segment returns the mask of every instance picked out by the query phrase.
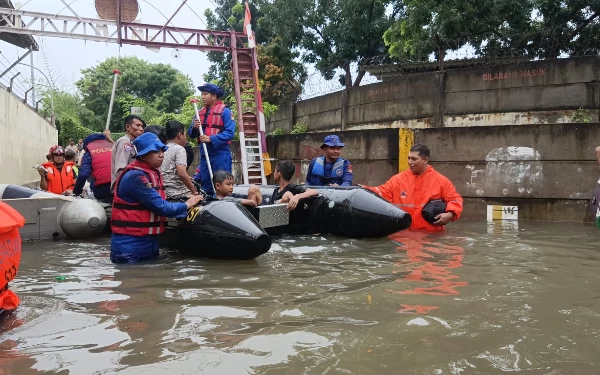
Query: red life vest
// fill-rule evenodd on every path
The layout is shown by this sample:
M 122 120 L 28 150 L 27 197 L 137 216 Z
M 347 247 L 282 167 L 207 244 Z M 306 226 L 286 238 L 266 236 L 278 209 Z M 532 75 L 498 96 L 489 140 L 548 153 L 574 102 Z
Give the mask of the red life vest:
M 161 176 L 159 171 L 150 169 L 146 163 L 135 160 L 126 167 L 120 175 L 115 183 L 113 204 L 111 222 L 111 227 L 113 233 L 137 236 L 156 235 L 163 232 L 166 218 L 155 214 L 139 203 L 130 203 L 123 200 L 118 196 L 118 189 L 122 178 L 130 170 L 135 169 L 143 171 L 149 178 L 151 187 L 158 191 L 162 198 L 166 199 Z
M 106 140 L 96 140 L 88 144 L 86 148 L 90 154 L 92 161 L 92 177 L 93 177 L 95 186 L 106 184 L 110 184 L 111 180 L 111 167 L 112 147 L 112 143 Z
M 60 172 L 52 162 L 46 162 L 41 165 L 48 171 L 46 176 L 48 181 L 47 191 L 51 193 L 57 194 L 61 194 L 65 191 L 70 189 L 74 189 L 75 181 L 75 174 L 73 168 L 76 165 L 72 162 L 64 162 L 64 163 Z
M 224 124 L 222 119 L 222 115 L 223 111 L 226 107 L 222 101 L 216 101 L 214 105 L 208 110 L 206 106 L 202 108 L 199 113 L 199 117 L 201 120 L 204 134 L 210 136 L 216 135 L 223 131 L 224 131 Z M 206 115 L 207 111 L 209 112 L 207 117 Z M 230 140 L 227 144 L 231 144 Z
M 4 310 L 14 310 L 19 304 L 19 298 L 15 293 L 8 289 L 9 283 L 16 277 L 20 262 L 21 256 L 21 238 L 18 228 L 23 227 L 26 219 L 13 208 L 4 202 L 0 202 L 0 313 Z

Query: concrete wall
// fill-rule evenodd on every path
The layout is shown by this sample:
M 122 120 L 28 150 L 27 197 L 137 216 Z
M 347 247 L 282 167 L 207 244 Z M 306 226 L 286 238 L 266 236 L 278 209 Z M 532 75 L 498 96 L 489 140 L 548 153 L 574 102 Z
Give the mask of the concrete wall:
M 311 131 L 336 131 L 394 127 L 403 128 L 455 127 L 552 123 L 569 123 L 579 107 L 587 110 L 587 115 L 591 121 L 599 121 L 600 93 L 600 58 L 594 57 L 549 60 L 500 65 L 488 68 L 472 68 L 449 70 L 444 72 L 422 73 L 404 76 L 391 81 L 363 86 L 281 107 L 267 122 L 267 133 L 279 128 L 289 133 L 294 123 L 305 122 Z
M 398 129 L 382 129 L 368 134 L 364 132 L 350 131 L 338 133 L 346 145 L 343 150 L 343 157 L 348 159 L 352 162 L 355 181 L 360 181 L 366 184 L 375 184 L 398 172 Z M 308 133 L 299 135 L 286 135 L 271 137 L 267 137 L 267 146 L 271 157 L 281 160 L 289 159 L 296 162 L 296 178 L 294 182 L 305 182 L 310 160 L 323 155 L 320 147 L 323 141 L 323 133 Z
M 337 132 L 346 146 L 343 150 L 343 156 L 352 162 L 356 184 L 378 185 L 383 183 L 402 168 L 406 168 L 404 161 L 412 143 L 423 143 L 429 146 L 432 152 L 431 165 L 451 180 L 465 200 L 464 219 L 485 219 L 487 204 L 518 205 L 520 220 L 558 221 L 585 221 L 590 219 L 587 213 L 587 204 L 600 174 L 600 169 L 595 153 L 595 147 L 600 144 L 600 123 L 583 124 L 542 124 L 527 126 L 487 126 L 463 128 L 385 129 Z M 323 139 L 323 133 L 266 137 L 271 158 L 295 160 L 297 167 L 296 182 L 304 182 L 309 160 L 321 154 L 320 146 Z M 241 182 L 239 144 L 235 143 L 232 147 L 236 180 Z
M 488 126 L 464 128 L 419 129 L 414 131 L 414 141 L 428 145 L 432 153 L 431 164 L 440 172 L 452 180 L 460 194 L 465 198 L 465 217 L 482 219 L 486 217 L 485 204 L 518 205 L 520 218 L 528 220 L 561 221 L 583 221 L 589 219 L 586 208 L 600 174 L 595 148 L 600 144 L 600 123 L 589 124 L 558 124 L 522 126 Z
M 381 129 L 367 136 L 364 132 L 351 131 L 339 133 L 346 145 L 343 150 L 343 156 L 351 161 L 353 165 L 355 180 L 367 184 L 379 184 L 390 176 L 398 172 L 398 129 Z M 310 160 L 323 154 L 320 148 L 323 140 L 322 134 L 316 133 L 309 133 L 299 135 L 267 136 L 267 146 L 271 157 L 280 160 L 290 159 L 296 163 L 296 176 L 293 183 L 305 182 Z M 243 179 L 242 174 L 240 147 L 238 141 L 233 141 L 231 147 L 233 163 L 233 173 L 237 183 L 242 183 Z M 194 147 L 195 157 L 194 162 L 188 170 L 189 175 L 193 174 L 198 165 L 198 147 Z M 269 183 L 273 183 L 272 176 L 268 176 Z M 274 170 L 276 161 L 271 164 Z
M 40 177 L 36 170 L 32 167 L 46 161 L 45 157 L 50 147 L 58 142 L 58 132 L 53 126 L 31 108 L 23 103 L 20 99 L 0 87 L 0 164 L 2 168 L 0 175 L 0 183 L 26 185 L 30 187 L 39 187 Z

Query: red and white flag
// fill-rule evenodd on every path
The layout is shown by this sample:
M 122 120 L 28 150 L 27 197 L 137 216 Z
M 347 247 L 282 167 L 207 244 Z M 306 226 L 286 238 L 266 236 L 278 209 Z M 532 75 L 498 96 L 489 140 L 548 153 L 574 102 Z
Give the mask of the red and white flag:
M 248 3 L 247 1 L 245 4 L 246 5 L 245 12 L 244 24 L 243 28 L 248 38 L 248 47 L 251 48 L 255 48 L 256 44 L 255 45 L 254 33 L 252 32 L 251 19 L 251 15 Z

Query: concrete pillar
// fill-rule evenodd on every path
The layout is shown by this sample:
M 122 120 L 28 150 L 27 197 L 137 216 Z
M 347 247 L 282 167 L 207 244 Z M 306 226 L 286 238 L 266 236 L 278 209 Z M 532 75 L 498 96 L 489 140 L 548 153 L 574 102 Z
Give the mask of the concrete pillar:
M 341 112 L 341 130 L 345 132 L 347 124 L 348 108 L 348 89 L 344 89 L 341 94 L 340 102 Z
M 446 76 L 446 71 L 439 71 L 435 73 L 435 80 L 433 96 L 434 108 L 434 127 L 444 127 L 445 100 Z
M 408 169 L 408 156 L 410 149 L 414 143 L 415 135 L 413 129 L 407 128 L 399 128 L 399 135 L 398 148 L 399 154 L 398 161 L 399 173 Z

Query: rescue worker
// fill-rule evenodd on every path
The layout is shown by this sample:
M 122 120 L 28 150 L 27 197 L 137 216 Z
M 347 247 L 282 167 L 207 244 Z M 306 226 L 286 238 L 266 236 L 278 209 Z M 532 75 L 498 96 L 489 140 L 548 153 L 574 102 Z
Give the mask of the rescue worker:
M 135 152 L 132 146 L 132 142 L 143 133 L 146 126 L 146 123 L 138 116 L 134 115 L 130 115 L 124 118 L 125 135 L 117 140 L 112 147 L 111 164 L 111 192 L 114 192 L 114 185 L 121 171 L 130 163 L 134 160 Z
M 111 221 L 112 234 L 111 241 L 111 261 L 115 263 L 131 263 L 157 257 L 159 253 L 158 244 L 158 235 L 164 231 L 165 222 L 167 217 L 181 218 L 187 216 L 187 210 L 200 202 L 204 198 L 200 195 L 193 196 L 184 203 L 171 203 L 166 200 L 160 170 L 167 147 L 158 138 L 155 134 L 145 133 L 134 139 L 133 144 L 137 151 L 136 160 L 127 166 L 119 176 L 114 187 L 114 196 Z
M 37 170 L 41 176 L 40 185 L 40 189 L 45 190 L 51 193 L 58 194 L 70 195 L 75 184 L 74 163 L 65 161 L 65 150 L 60 146 L 57 145 L 50 148 L 49 153 L 51 156 L 51 161 L 43 163 Z
M 324 138 L 323 144 L 321 146 L 326 155 L 312 159 L 309 165 L 306 181 L 306 185 L 319 186 L 351 186 L 353 181 L 352 164 L 347 160 L 340 157 L 341 149 L 345 146 L 337 135 L 329 135 Z
M 192 138 L 197 137 L 199 146 L 202 187 L 205 192 L 212 196 L 214 192 L 207 163 L 202 144 L 206 144 L 208 155 L 211 165 L 213 171 L 223 170 L 232 173 L 232 162 L 230 145 L 235 133 L 236 125 L 231 112 L 220 99 L 223 95 L 223 91 L 216 85 L 212 84 L 207 84 L 198 87 L 202 94 L 202 101 L 204 106 L 199 112 L 190 126 L 187 134 Z M 204 135 L 200 136 L 199 126 L 202 126 Z
M 112 149 L 113 145 L 104 134 L 91 134 L 85 138 L 83 145 L 85 152 L 83 155 L 82 160 L 74 190 L 74 195 L 78 196 L 82 194 L 86 181 L 90 179 L 90 187 L 97 201 L 112 202 L 112 195 L 110 190 L 111 184 L 111 163 Z
M 384 184 L 377 187 L 364 187 L 378 194 L 392 203 L 397 205 L 412 216 L 411 230 L 422 230 L 439 231 L 451 221 L 457 220 L 460 216 L 463 209 L 463 199 L 457 192 L 452 182 L 428 165 L 430 154 L 428 147 L 422 144 L 415 144 L 410 149 L 408 159 L 409 169 L 394 176 Z

